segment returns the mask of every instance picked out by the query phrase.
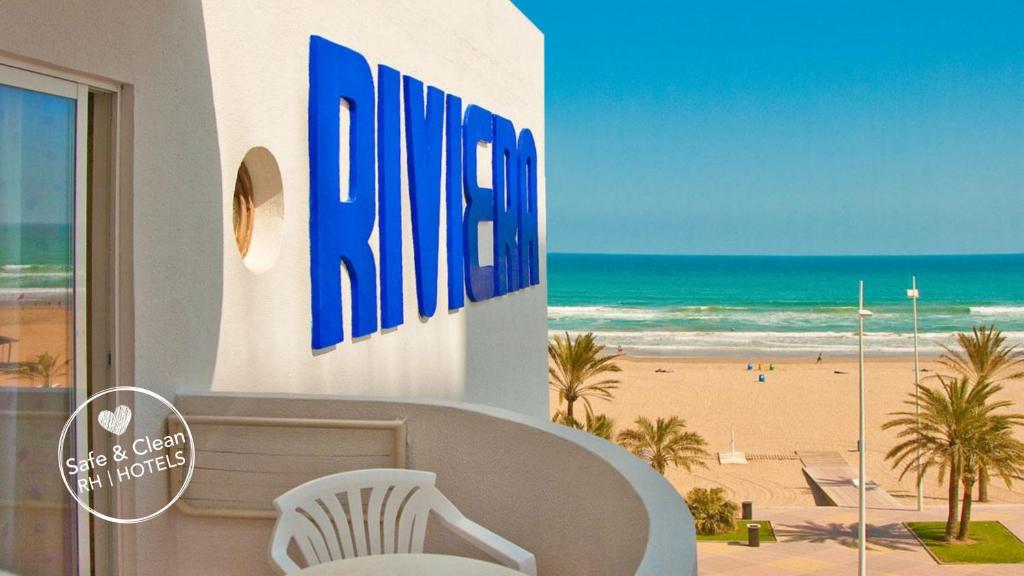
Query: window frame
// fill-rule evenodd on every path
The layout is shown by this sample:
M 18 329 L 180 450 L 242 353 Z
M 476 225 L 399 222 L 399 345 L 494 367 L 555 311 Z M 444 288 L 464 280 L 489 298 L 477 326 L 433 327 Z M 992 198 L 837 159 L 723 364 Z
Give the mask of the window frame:
M 52 71 L 41 66 L 16 60 L 0 54 L 0 84 L 75 100 L 75 158 L 73 238 L 73 305 L 74 399 L 76 407 L 86 401 L 90 393 L 106 387 L 131 385 L 132 330 L 121 329 L 133 321 L 131 290 L 130 194 L 122 192 L 130 189 L 130 170 L 122 171 L 121 150 L 131 140 L 122 130 L 122 117 L 131 111 L 120 84 L 75 73 Z M 95 573 L 121 573 L 125 565 L 123 551 L 125 535 L 117 527 L 96 524 L 88 511 L 76 507 L 77 572 L 78 576 L 90 576 Z M 109 188 L 90 192 L 90 164 L 89 146 L 90 94 L 111 98 L 110 127 L 106 140 L 110 147 L 98 156 L 108 174 Z M 103 325 L 93 324 L 90 296 L 90 259 L 109 258 L 103 284 L 113 295 L 108 305 L 99 308 L 107 313 L 97 318 Z M 105 349 L 109 355 L 109 379 L 106 383 L 90 381 L 93 347 Z M 87 453 L 92 443 L 87 418 L 81 418 L 76 424 L 76 451 Z M 90 219 L 95 204 L 91 195 L 106 195 L 103 205 L 106 214 Z M 131 495 L 117 491 L 111 504 L 118 508 L 130 505 Z M 92 220 L 103 222 L 103 242 L 94 242 L 99 236 L 92 233 Z

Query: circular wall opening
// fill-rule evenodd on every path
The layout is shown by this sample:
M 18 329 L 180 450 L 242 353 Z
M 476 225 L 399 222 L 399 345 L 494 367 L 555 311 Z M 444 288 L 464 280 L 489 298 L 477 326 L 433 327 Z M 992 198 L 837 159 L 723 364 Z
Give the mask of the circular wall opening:
M 252 271 L 258 273 L 270 268 L 278 256 L 284 216 L 283 189 L 279 166 L 270 151 L 262 147 L 254 147 L 247 152 L 238 169 L 233 196 L 232 221 L 236 245 L 245 265 Z

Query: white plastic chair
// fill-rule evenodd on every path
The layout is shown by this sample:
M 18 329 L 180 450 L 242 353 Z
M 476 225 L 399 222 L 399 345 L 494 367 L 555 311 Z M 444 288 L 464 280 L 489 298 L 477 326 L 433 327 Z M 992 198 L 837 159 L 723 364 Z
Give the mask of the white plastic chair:
M 290 490 L 273 501 L 278 513 L 270 551 L 271 560 L 288 575 L 302 569 L 289 554 L 290 543 L 295 543 L 307 567 L 335 560 L 369 555 L 422 552 L 428 520 L 432 511 L 451 530 L 504 565 L 529 575 L 536 576 L 536 562 L 533 554 L 465 517 L 435 486 L 436 475 L 431 472 L 400 469 L 368 469 L 335 474 L 315 479 Z M 368 497 L 364 503 L 364 491 L 368 491 Z

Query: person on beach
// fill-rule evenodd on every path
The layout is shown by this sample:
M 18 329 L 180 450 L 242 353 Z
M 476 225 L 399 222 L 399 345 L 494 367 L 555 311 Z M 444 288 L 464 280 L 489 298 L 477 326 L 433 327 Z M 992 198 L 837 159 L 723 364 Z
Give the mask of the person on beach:
M 820 364 L 822 361 L 822 355 L 823 354 L 819 353 L 816 360 L 816 364 Z

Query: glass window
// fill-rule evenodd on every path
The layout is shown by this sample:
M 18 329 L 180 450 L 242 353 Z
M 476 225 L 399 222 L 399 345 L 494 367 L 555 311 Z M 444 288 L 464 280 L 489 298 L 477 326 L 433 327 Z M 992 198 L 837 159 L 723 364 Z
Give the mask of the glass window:
M 0 571 L 37 575 L 77 573 L 77 508 L 54 469 L 54 456 L 61 429 L 75 403 L 74 354 L 74 310 L 73 303 L 76 149 L 77 99 L 4 84 L 6 68 L 0 67 L 0 440 Z

